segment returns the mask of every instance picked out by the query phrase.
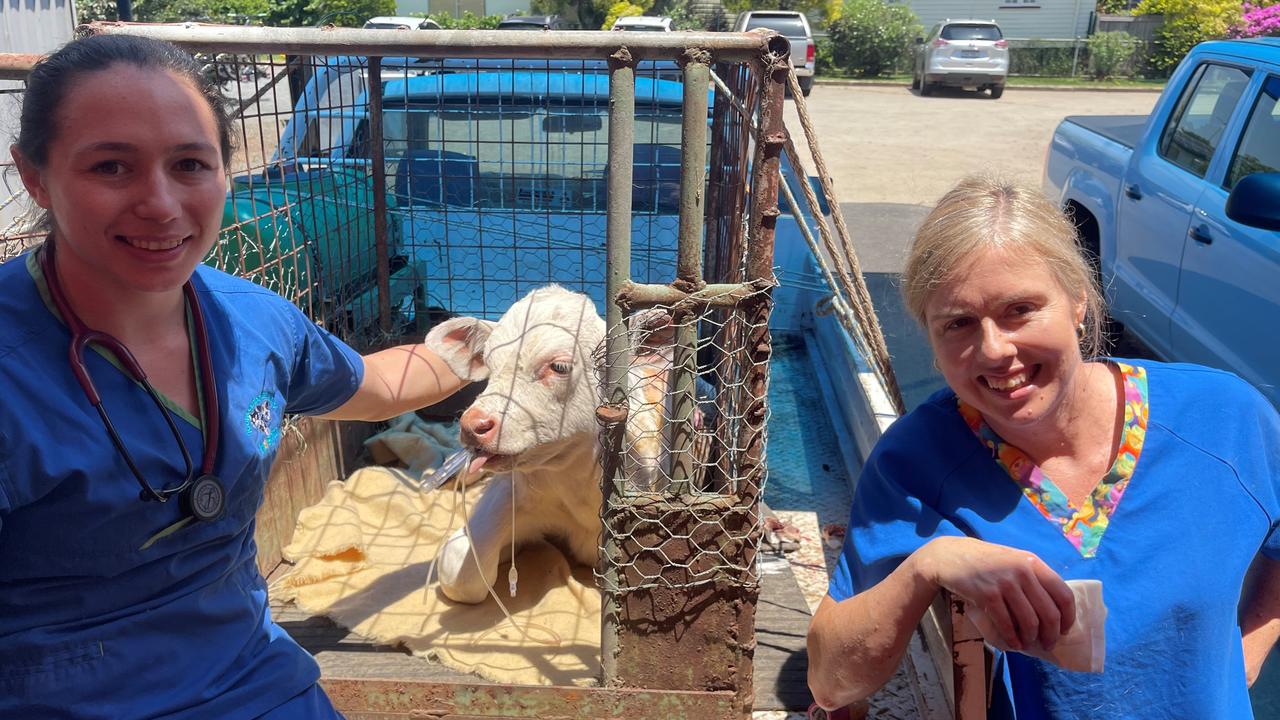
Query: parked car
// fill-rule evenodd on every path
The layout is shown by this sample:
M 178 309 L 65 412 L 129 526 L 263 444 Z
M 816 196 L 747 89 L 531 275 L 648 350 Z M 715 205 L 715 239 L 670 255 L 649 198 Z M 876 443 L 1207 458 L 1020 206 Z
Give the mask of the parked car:
M 1175 71 L 1150 116 L 1070 116 L 1055 131 L 1046 160 L 1044 191 L 1074 215 L 1085 252 L 1096 259 L 1112 318 L 1163 358 L 1201 363 L 1233 371 L 1252 383 L 1280 407 L 1280 346 L 1270 331 L 1280 318 L 1280 132 L 1280 38 L 1205 43 L 1193 48 Z
M 671 31 L 673 19 L 667 16 L 629 16 L 617 18 L 611 29 L 617 31 L 653 31 L 662 32 Z
M 533 16 L 513 15 L 505 18 L 498 24 L 497 29 L 502 30 L 566 30 L 573 29 L 571 25 L 558 15 L 537 15 Z
M 451 60 L 444 72 L 383 76 L 383 125 L 392 270 L 392 306 L 406 309 L 404 320 L 429 317 L 435 308 L 471 309 L 496 319 L 532 276 L 584 290 L 603 307 L 603 283 L 583 279 L 603 277 L 607 212 L 608 64 L 602 60 Z M 271 164 L 287 171 L 237 179 L 240 221 L 257 220 L 248 240 L 226 248 L 233 255 L 242 248 L 299 247 L 306 227 L 288 228 L 298 241 L 272 242 L 272 225 L 315 211 L 340 216 L 327 224 L 332 238 L 309 237 L 308 245 L 373 253 L 369 100 L 364 58 L 343 56 L 321 66 L 310 80 L 282 134 Z M 675 275 L 679 214 L 683 88 L 676 62 L 647 60 L 637 63 L 635 85 L 635 142 L 633 152 L 632 228 L 639 241 L 633 247 L 633 280 L 666 283 Z M 776 241 L 804 249 L 798 225 L 788 214 L 778 219 Z M 347 282 L 354 269 L 344 269 L 323 247 L 318 261 L 343 278 L 323 276 L 327 288 Z M 485 283 L 460 282 L 468 267 L 482 261 L 489 274 Z M 312 194 L 288 210 L 272 193 L 295 192 L 294 187 Z M 797 196 L 804 181 L 784 161 L 781 175 Z M 354 327 L 367 327 L 372 317 L 352 317 Z M 349 240 L 351 222 L 359 223 L 360 238 Z M 391 59 L 387 67 L 410 65 L 410 59 Z M 363 178 L 361 182 L 339 183 L 348 173 Z M 531 157 L 527 148 L 546 149 Z M 502 136 L 502 143 L 479 140 Z M 242 195 L 249 188 L 263 197 Z M 707 93 L 713 109 L 715 92 Z
M 980 20 L 947 20 L 935 24 L 926 37 L 917 37 L 913 69 L 912 88 L 918 90 L 923 97 L 929 95 L 939 86 L 975 88 L 979 91 L 989 90 L 992 98 L 997 99 L 1003 95 L 1009 68 L 1009 50 L 1000 28 L 994 21 Z
M 409 29 L 438 30 L 442 27 L 434 20 L 424 18 L 404 16 L 378 16 L 370 19 L 362 27 L 366 29 Z
M 734 30 L 740 32 L 761 28 L 773 29 L 787 38 L 791 45 L 790 56 L 803 95 L 808 96 L 813 86 L 816 58 L 816 47 L 807 17 L 800 11 L 746 11 L 738 17 Z

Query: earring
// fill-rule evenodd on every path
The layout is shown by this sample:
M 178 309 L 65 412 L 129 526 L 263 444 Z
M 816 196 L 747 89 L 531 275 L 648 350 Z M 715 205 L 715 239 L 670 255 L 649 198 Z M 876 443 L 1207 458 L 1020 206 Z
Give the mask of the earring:
M 1076 330 L 1077 335 L 1079 339 L 1083 339 L 1085 337 L 1086 329 L 1083 321 L 1077 325 Z

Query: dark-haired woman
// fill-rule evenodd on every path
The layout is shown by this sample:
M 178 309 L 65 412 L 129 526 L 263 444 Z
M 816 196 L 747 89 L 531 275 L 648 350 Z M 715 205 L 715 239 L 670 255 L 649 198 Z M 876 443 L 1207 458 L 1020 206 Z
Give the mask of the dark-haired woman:
M 13 157 L 32 200 L 47 212 L 49 235 L 42 247 L 0 266 L 0 598 L 0 718 L 337 718 L 319 686 L 317 663 L 272 622 L 255 560 L 254 520 L 286 412 L 339 419 L 381 419 L 436 402 L 462 385 L 443 362 L 419 346 L 404 346 L 361 357 L 278 295 L 200 264 L 217 237 L 223 211 L 231 132 L 221 99 L 185 53 L 165 43 L 117 35 L 75 40 L 37 65 L 29 78 Z M 102 399 L 101 416 L 89 397 Z

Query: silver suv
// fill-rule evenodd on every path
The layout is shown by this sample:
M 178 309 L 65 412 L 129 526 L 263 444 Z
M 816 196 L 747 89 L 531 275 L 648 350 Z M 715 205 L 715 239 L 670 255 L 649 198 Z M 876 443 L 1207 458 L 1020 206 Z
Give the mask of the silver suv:
M 759 28 L 767 28 L 775 31 L 787 38 L 790 44 L 790 55 L 797 79 L 804 96 L 808 96 L 813 87 L 816 55 L 816 47 L 807 17 L 799 11 L 753 11 L 743 12 L 736 21 L 734 31 L 743 32 Z
M 916 37 L 917 48 L 913 68 L 912 89 L 918 89 L 922 96 L 930 95 L 938 86 L 974 88 L 980 91 L 989 89 L 992 99 L 1002 97 L 1010 65 L 1008 44 L 996 22 L 980 20 L 948 20 L 935 24 L 927 37 Z

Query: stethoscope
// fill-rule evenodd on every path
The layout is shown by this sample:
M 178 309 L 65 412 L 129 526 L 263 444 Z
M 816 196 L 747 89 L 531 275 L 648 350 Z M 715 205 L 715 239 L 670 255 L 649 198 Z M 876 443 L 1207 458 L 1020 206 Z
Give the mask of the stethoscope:
M 208 337 L 197 295 L 190 280 L 184 284 L 183 291 L 192 315 L 200 377 L 205 391 L 202 412 L 205 442 L 200 476 L 195 476 L 191 456 L 170 413 L 131 352 L 117 339 L 106 333 L 88 328 L 71 307 L 62 291 L 53 260 L 55 245 L 49 240 L 38 253 L 41 270 L 53 302 L 70 331 L 69 364 L 87 398 L 97 411 L 111 441 L 129 467 L 141 487 L 140 500 L 164 502 L 177 495 L 183 511 L 198 520 L 214 520 L 222 514 L 225 504 L 225 490 L 220 480 L 213 474 L 219 435 L 219 410 Z M 144 478 L 113 425 L 84 362 L 85 348 L 92 343 L 111 353 L 123 367 L 147 392 L 163 416 L 181 451 L 185 467 L 185 479 L 177 487 L 156 489 Z

